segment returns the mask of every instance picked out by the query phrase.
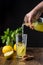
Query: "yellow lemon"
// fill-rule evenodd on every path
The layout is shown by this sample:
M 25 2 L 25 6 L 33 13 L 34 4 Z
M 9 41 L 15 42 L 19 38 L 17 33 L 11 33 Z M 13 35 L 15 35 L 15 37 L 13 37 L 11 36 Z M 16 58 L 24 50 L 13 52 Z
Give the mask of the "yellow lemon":
M 7 53 L 5 52 L 13 51 L 13 48 L 10 46 L 4 46 L 2 49 L 2 53 Z
M 14 44 L 14 51 L 16 51 L 16 44 Z
M 14 53 L 14 51 L 10 51 L 5 53 L 4 52 L 4 57 L 7 59 L 12 58 Z
M 13 49 L 9 44 L 8 46 L 4 46 L 2 49 L 2 51 L 4 55 L 5 58 L 8 59 L 12 57 L 14 53 Z
M 14 51 L 16 51 L 16 42 L 14 45 Z M 21 42 L 18 42 L 18 45 L 21 45 Z

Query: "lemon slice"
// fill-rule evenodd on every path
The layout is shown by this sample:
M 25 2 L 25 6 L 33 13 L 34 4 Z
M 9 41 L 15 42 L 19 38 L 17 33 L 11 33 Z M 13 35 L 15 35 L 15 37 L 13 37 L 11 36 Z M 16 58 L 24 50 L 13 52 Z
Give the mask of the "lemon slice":
M 38 31 L 43 32 L 43 23 L 41 22 L 33 22 L 32 25 L 33 25 L 35 30 Z
M 12 57 L 14 52 L 12 51 L 8 52 L 7 51 L 4 55 L 5 58 L 8 59 Z

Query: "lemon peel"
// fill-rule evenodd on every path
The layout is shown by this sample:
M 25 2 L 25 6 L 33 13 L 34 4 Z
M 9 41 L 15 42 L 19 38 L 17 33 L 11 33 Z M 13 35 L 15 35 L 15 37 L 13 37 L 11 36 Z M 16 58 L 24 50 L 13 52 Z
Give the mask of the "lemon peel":
M 14 51 L 16 51 L 16 44 L 14 44 Z
M 4 46 L 2 49 L 2 53 L 7 53 L 5 52 L 13 51 L 13 48 L 10 46 Z

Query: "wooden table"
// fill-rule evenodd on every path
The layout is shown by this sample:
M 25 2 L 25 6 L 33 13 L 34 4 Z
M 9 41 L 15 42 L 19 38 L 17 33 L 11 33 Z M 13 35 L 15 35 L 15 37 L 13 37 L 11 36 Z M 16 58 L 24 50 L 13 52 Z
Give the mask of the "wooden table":
M 0 65 L 43 65 L 43 48 L 35 48 L 31 47 L 33 48 L 28 48 L 27 50 L 27 54 L 32 55 L 35 57 L 31 60 L 25 61 L 21 61 L 15 58 L 15 57 L 12 59 L 6 60 L 3 56 L 3 55 L 2 53 L 0 48 Z

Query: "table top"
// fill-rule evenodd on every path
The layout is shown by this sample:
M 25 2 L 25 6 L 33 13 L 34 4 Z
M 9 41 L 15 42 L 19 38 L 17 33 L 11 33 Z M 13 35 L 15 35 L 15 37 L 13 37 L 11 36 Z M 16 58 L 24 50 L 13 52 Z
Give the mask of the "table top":
M 30 60 L 21 61 L 15 58 L 15 54 L 13 58 L 13 59 L 6 60 L 3 55 L 0 48 L 0 65 L 43 65 L 43 48 L 38 48 L 30 47 L 32 48 L 28 47 L 27 52 L 28 55 L 30 55 L 34 56 L 34 58 Z

